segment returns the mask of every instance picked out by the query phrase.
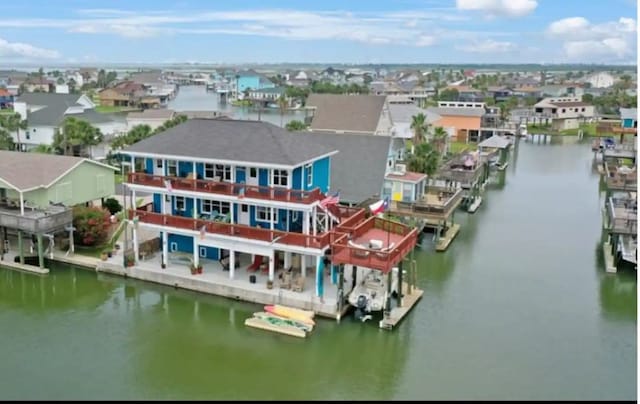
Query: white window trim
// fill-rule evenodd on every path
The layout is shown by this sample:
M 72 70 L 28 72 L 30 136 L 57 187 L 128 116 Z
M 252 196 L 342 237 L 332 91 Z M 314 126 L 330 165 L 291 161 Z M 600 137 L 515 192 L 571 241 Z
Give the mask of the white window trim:
M 203 246 L 199 247 L 199 256 L 202 258 L 206 258 L 207 256 L 207 251 L 206 247 L 201 247 Z
M 272 220 L 264 219 L 259 218 L 258 213 L 263 209 L 264 209 L 267 216 L 270 215 L 271 209 L 266 207 L 260 206 L 256 206 L 255 210 L 254 211 L 254 215 L 255 221 L 260 222 L 274 223 L 274 224 L 278 223 L 278 209 L 276 208 L 272 209 L 274 214 Z
M 175 212 L 176 211 L 185 212 L 186 210 L 186 197 L 180 196 L 175 196 L 173 203 Z M 178 208 L 178 203 L 177 203 L 179 199 L 183 201 L 183 208 L 181 209 Z
M 215 170 L 216 172 L 215 164 L 211 163 L 204 163 L 203 166 L 203 178 L 206 179 L 211 179 L 215 178 Z M 211 174 L 213 175 L 209 176 L 207 174 L 207 169 L 208 165 L 211 169 Z
M 166 160 L 166 176 L 174 176 L 178 176 L 178 161 L 176 160 Z M 175 167 L 175 174 L 173 175 L 171 175 L 170 170 L 173 167 Z
M 218 163 L 214 164 L 214 177 L 220 177 L 221 182 L 222 181 L 226 181 L 231 182 L 233 179 L 233 168 L 231 165 L 225 164 L 216 164 Z M 221 173 L 216 172 L 221 169 Z M 215 167 L 217 166 L 221 166 L 221 168 Z M 228 179 L 227 176 L 227 172 L 228 174 Z
M 177 246 L 177 242 L 171 242 L 170 245 L 170 251 L 173 252 L 177 251 L 178 250 Z
M 229 202 L 223 201 L 219 201 L 206 199 L 202 199 L 200 203 L 200 209 L 202 213 L 208 213 L 210 214 L 214 209 L 217 210 L 219 214 L 224 214 L 230 212 L 231 207 L 231 203 Z M 208 202 L 210 206 L 210 210 L 205 210 L 205 202 Z M 223 212 L 223 206 L 225 206 L 226 204 L 226 212 Z M 216 203 L 218 205 L 218 209 L 215 209 L 215 208 Z
M 313 164 L 310 163 L 310 164 L 305 165 L 304 170 L 305 168 L 306 185 L 309 187 L 313 185 Z

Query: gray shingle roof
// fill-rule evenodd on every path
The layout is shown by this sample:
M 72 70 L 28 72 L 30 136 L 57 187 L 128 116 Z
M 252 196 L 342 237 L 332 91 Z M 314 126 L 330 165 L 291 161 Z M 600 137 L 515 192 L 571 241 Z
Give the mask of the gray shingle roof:
M 637 119 L 637 108 L 620 108 L 620 113 L 621 119 Z
M 437 107 L 432 110 L 437 114 L 443 116 L 475 116 L 479 117 L 485 114 L 484 108 L 480 108 L 466 107 L 462 108 L 446 107 Z
M 34 105 L 45 106 L 45 108 L 29 113 L 27 119 L 30 126 L 51 126 L 56 127 L 63 121 L 65 111 L 70 107 L 76 105 L 78 100 L 82 95 L 80 94 L 67 94 L 45 93 L 24 93 L 18 97 L 18 102 L 25 102 L 29 105 Z
M 222 160 L 266 164 L 274 164 L 292 167 L 337 150 L 313 140 L 309 137 L 299 136 L 267 122 L 221 119 L 192 119 L 139 142 L 125 149 L 124 152 L 133 152 L 190 157 L 215 160 Z
M 306 106 L 316 108 L 310 127 L 313 130 L 336 130 L 358 132 L 367 132 L 374 133 L 376 129 L 381 116 L 386 96 L 363 95 L 311 94 L 306 101 Z
M 386 164 L 392 138 L 388 136 L 357 134 L 349 133 L 341 134 L 321 132 L 300 133 L 308 136 L 312 136 L 328 148 L 339 150 L 339 153 L 331 157 L 331 192 L 340 190 L 340 200 L 348 203 L 360 203 L 375 195 L 379 195 L 382 189 L 385 175 Z
M 0 180 L 4 180 L 13 186 L 22 191 L 40 187 L 46 187 L 71 168 L 83 161 L 88 161 L 92 163 L 107 167 L 99 163 L 84 158 L 68 156 L 64 156 L 36 153 L 27 153 L 8 151 L 0 151 Z M 114 171 L 118 169 L 113 168 Z

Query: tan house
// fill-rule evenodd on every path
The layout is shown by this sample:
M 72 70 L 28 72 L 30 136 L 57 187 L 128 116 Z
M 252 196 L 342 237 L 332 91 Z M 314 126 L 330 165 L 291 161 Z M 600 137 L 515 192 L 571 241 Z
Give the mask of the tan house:
M 141 84 L 130 81 L 126 81 L 117 84 L 113 87 L 107 88 L 99 92 L 98 97 L 99 97 L 101 106 L 115 106 L 128 107 L 143 106 L 152 107 L 157 104 L 159 107 L 160 101 L 158 97 L 147 97 L 145 86 Z
M 551 119 L 551 125 L 553 130 L 559 130 L 575 129 L 579 127 L 580 123 L 591 120 L 595 117 L 595 107 L 591 104 L 582 102 L 580 97 L 550 97 L 542 100 L 534 105 L 534 111 L 537 117 Z
M 391 121 L 389 107 L 386 96 L 367 95 L 311 94 L 308 98 L 306 104 L 307 111 L 310 116 L 306 118 L 310 124 L 309 131 L 328 131 L 336 133 L 343 133 L 348 132 L 362 134 L 390 135 L 393 125 Z

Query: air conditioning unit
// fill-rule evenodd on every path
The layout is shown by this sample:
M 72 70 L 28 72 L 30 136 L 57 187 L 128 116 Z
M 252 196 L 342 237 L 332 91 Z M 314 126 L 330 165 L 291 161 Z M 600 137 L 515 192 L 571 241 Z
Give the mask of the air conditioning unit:
M 399 174 L 405 174 L 406 172 L 406 165 L 404 164 L 397 164 L 395 165 L 395 169 L 394 171 Z

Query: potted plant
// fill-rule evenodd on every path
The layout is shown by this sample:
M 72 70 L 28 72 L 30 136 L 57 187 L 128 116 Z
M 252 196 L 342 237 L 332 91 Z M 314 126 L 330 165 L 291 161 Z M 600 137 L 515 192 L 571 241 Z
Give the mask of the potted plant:
M 131 267 L 133 266 L 135 262 L 132 256 L 127 256 L 125 260 L 125 263 L 127 267 Z
M 203 272 L 203 267 L 200 263 L 197 268 L 197 272 L 198 274 L 202 274 Z
M 198 268 L 193 264 L 191 264 L 190 268 L 192 276 L 193 275 L 194 275 L 198 273 Z

